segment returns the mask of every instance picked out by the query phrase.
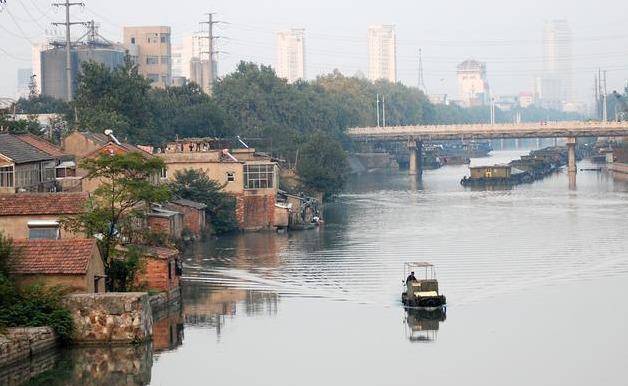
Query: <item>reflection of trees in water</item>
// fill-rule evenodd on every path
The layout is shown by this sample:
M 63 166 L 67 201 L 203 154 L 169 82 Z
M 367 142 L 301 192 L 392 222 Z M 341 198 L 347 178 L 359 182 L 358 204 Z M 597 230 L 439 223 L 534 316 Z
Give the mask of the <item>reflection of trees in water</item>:
M 239 289 L 218 289 L 195 284 L 183 286 L 184 308 L 184 322 L 189 325 L 212 328 L 216 329 L 219 336 L 227 319 L 235 316 L 240 312 L 247 316 L 266 315 L 276 315 L 278 308 L 279 297 L 276 293 Z
M 440 324 L 446 320 L 446 310 L 441 310 L 429 311 L 418 309 L 407 308 L 405 311 L 406 317 L 406 325 L 407 331 L 406 335 L 411 342 L 432 342 L 436 340 L 440 326 Z
M 55 359 L 54 366 L 30 380 L 26 385 L 44 385 L 48 386 L 65 385 L 102 386 L 117 385 L 142 386 L 150 383 L 152 366 L 152 350 L 151 343 L 129 346 L 86 347 L 61 350 L 53 355 Z

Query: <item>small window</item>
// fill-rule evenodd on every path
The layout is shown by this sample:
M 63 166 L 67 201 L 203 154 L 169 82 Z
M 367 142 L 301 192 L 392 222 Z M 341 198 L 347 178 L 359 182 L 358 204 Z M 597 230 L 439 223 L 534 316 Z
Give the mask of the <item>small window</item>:
M 168 177 L 167 168 L 162 168 L 160 171 L 160 178 L 163 179 L 167 179 Z
M 170 64 L 170 57 L 168 56 L 161 56 L 161 64 Z
M 155 65 L 159 64 L 159 57 L 155 56 L 147 56 L 146 59 L 146 64 L 149 65 Z
M 227 177 L 227 182 L 234 182 L 235 180 L 235 173 L 233 172 L 228 172 L 226 173 Z
M 131 37 L 131 44 L 135 44 L 136 42 L 136 41 L 135 37 Z
M 10 167 L 0 167 L 0 187 L 10 187 L 8 188 L 14 187 L 14 171 L 13 166 L 8 166 Z
M 28 221 L 29 239 L 34 240 L 56 240 L 60 239 L 60 232 L 59 223 L 56 221 Z

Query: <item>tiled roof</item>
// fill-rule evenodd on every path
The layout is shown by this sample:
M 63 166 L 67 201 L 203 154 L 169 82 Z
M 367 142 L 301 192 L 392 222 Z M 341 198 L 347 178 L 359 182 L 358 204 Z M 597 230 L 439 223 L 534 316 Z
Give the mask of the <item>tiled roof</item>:
M 110 137 L 106 135 L 101 133 L 85 132 L 80 132 L 84 137 L 99 145 L 103 145 L 107 144 L 110 140 Z
M 30 193 L 28 194 L 0 194 L 0 216 L 29 215 L 68 215 L 84 213 L 88 195 L 83 193 Z
M 15 253 L 10 262 L 10 271 L 15 274 L 86 274 L 96 243 L 96 239 L 74 239 L 72 240 L 26 240 L 14 241 Z
M 23 134 L 18 136 L 21 140 L 29 144 L 43 152 L 53 157 L 58 158 L 65 156 L 59 147 L 48 141 L 44 139 L 31 134 Z
M 53 159 L 50 155 L 42 151 L 28 143 L 20 139 L 18 136 L 10 134 L 0 134 L 0 154 L 10 158 L 17 164 L 44 161 Z
M 206 209 L 208 205 L 190 200 L 184 199 L 178 199 L 173 201 L 172 200 L 172 204 L 194 208 L 200 210 Z
M 162 247 L 145 247 L 146 255 L 154 257 L 161 259 L 168 259 L 173 258 L 179 255 L 179 251 L 175 249 L 166 248 Z

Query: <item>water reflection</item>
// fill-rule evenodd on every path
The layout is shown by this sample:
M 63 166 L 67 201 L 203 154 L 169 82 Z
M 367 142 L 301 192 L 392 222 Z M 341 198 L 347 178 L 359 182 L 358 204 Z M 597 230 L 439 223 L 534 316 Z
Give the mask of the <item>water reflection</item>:
M 261 315 L 277 315 L 279 297 L 276 293 L 239 289 L 224 289 L 195 285 L 184 285 L 183 290 L 185 301 L 183 312 L 185 323 L 191 326 L 215 329 L 219 338 L 222 330 L 228 319 L 240 315 L 250 316 Z
M 175 349 L 183 344 L 184 334 L 184 320 L 182 307 L 162 317 L 158 320 L 154 321 L 153 326 L 153 348 L 155 353 L 174 350 Z
M 423 343 L 436 342 L 437 337 L 440 326 L 440 324 L 446 320 L 446 309 L 430 311 L 412 308 L 405 308 L 406 330 L 406 335 L 409 341 L 414 343 L 418 342 Z
M 26 385 L 71 385 L 98 386 L 118 385 L 143 386 L 150 383 L 152 367 L 152 348 L 150 343 L 144 345 L 75 348 L 62 350 L 54 355 L 54 366 L 29 381 Z

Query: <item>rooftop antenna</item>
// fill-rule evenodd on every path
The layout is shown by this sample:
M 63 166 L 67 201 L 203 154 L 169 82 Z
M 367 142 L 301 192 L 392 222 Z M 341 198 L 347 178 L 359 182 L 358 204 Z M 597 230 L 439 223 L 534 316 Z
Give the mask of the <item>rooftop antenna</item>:
M 419 73 L 418 88 L 425 94 L 427 94 L 427 91 L 424 80 L 424 75 L 422 59 L 422 49 L 419 49 Z

